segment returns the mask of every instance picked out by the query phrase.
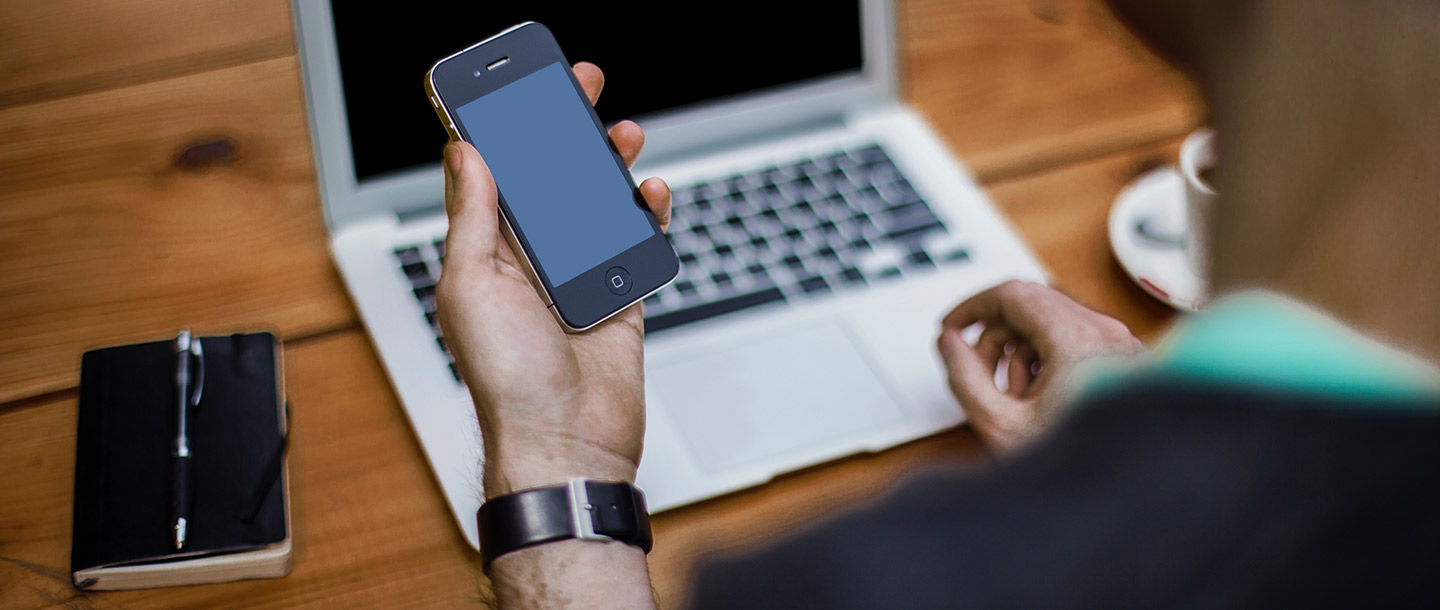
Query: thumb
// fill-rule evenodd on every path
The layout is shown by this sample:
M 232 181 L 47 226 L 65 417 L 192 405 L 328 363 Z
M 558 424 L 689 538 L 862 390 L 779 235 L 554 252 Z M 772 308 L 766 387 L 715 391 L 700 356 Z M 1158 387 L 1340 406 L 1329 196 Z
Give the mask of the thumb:
M 446 266 L 492 259 L 496 254 L 496 245 L 499 238 L 497 191 L 488 167 L 477 151 L 467 142 L 455 141 L 446 145 L 443 154 L 445 174 L 445 200 L 449 224 L 446 242 Z
M 961 329 L 952 327 L 945 327 L 937 342 L 937 348 L 945 364 L 949 384 L 952 392 L 960 402 L 962 409 L 968 412 L 969 408 L 993 404 L 1004 397 L 994 383 L 995 370 L 989 367 L 976 349 L 966 342 Z

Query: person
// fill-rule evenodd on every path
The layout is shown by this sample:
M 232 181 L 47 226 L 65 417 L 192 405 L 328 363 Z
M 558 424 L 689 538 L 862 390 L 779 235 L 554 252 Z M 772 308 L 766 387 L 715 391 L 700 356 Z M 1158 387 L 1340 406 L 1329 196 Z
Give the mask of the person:
M 1009 283 L 964 300 L 944 321 L 937 341 L 955 394 L 977 434 L 1003 456 L 994 471 L 978 475 L 946 471 L 918 474 L 886 498 L 748 556 L 724 560 L 701 571 L 693 604 L 700 608 L 1440 607 L 1440 456 L 1440 314 L 1440 240 L 1435 240 L 1440 162 L 1440 3 L 1415 0 L 1319 0 L 1308 2 L 1217 0 L 1111 0 L 1110 6 L 1140 37 L 1195 77 L 1221 136 L 1220 204 L 1210 224 L 1212 306 L 1181 324 L 1148 356 L 1124 325 L 1041 285 Z M 475 400 L 485 444 L 484 490 L 488 498 L 583 477 L 633 482 L 642 447 L 644 420 L 642 313 L 635 306 L 587 333 L 568 335 L 552 320 L 499 231 L 494 186 L 483 160 L 468 144 L 452 143 L 444 150 L 449 253 L 438 291 L 442 326 Z M 501 607 L 654 607 L 643 550 L 623 543 L 568 540 L 501 555 L 490 574 Z M 622 121 L 609 132 L 624 159 L 633 163 L 645 140 L 638 126 Z M 669 190 L 651 178 L 640 189 L 662 226 L 670 221 Z M 582 62 L 574 71 L 594 102 L 604 86 L 600 69 Z M 963 328 L 985 327 L 975 345 L 963 340 Z M 1000 365 L 1008 368 L 1008 390 L 992 380 Z

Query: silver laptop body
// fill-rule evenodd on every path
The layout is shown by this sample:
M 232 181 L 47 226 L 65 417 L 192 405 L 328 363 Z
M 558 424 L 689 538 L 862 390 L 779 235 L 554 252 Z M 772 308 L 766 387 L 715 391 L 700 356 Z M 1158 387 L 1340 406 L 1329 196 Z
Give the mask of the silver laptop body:
M 647 430 L 638 483 L 655 512 L 766 482 L 779 474 L 859 452 L 881 450 L 955 426 L 964 420 L 949 391 L 933 344 L 942 316 L 962 298 L 1008 279 L 1046 280 L 1041 265 L 931 128 L 898 98 L 895 38 L 889 1 L 863 0 L 823 10 L 858 10 L 864 62 L 858 71 L 795 82 L 637 117 L 648 136 L 635 179 L 661 175 L 676 190 L 672 240 L 685 263 L 680 280 L 646 302 Z M 295 12 L 323 205 L 336 261 L 458 524 L 475 548 L 482 452 L 473 406 L 433 321 L 433 288 L 444 254 L 443 178 L 438 162 L 358 179 L 334 23 L 329 2 L 295 0 Z M 423 104 L 420 69 L 409 83 Z M 475 31 L 475 41 L 493 32 Z

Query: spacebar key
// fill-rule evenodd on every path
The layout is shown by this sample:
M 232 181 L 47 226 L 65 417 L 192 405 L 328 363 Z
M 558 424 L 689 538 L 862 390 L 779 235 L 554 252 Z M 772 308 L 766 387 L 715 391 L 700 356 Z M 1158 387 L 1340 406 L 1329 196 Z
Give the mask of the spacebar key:
M 644 323 L 646 333 L 652 333 L 697 321 L 746 309 L 785 299 L 783 294 L 777 287 L 745 294 L 685 309 L 645 318 Z

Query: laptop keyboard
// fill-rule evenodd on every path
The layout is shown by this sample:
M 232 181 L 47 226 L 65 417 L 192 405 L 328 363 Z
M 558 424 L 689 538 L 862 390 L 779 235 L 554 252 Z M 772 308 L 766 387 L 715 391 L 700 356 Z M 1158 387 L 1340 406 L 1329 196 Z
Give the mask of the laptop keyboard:
M 396 248 L 394 253 L 402 271 L 411 283 L 411 291 L 420 304 L 426 322 L 434 333 L 436 345 L 448 361 L 449 370 L 457 381 L 461 381 L 458 368 L 445 340 L 438 321 L 435 289 L 440 273 L 445 254 L 445 241 L 441 238 L 429 243 L 412 244 Z
M 767 304 L 823 296 L 833 292 L 856 289 L 969 259 L 969 252 L 951 239 L 946 226 L 912 187 L 880 146 L 872 144 L 674 189 L 670 238 L 683 265 L 676 281 L 646 300 L 646 333 L 658 332 L 699 320 Z
M 970 254 L 914 189 L 879 145 L 870 144 L 673 189 L 673 218 L 668 235 L 682 264 L 676 281 L 645 300 L 645 332 L 653 334 L 690 323 L 756 307 L 827 296 L 833 293 L 861 289 L 970 260 Z M 444 258 L 444 240 L 399 247 L 394 253 L 457 380 L 460 375 L 435 319 L 434 285 Z

